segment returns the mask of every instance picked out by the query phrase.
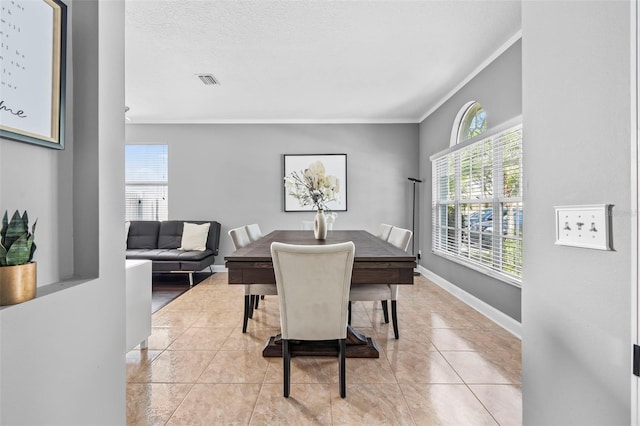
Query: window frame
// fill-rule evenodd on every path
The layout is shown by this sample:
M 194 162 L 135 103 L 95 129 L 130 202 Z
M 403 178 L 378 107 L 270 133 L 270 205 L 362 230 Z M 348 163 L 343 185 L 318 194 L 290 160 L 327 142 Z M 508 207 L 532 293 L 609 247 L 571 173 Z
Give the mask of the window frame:
M 519 276 L 508 272 L 504 272 L 499 268 L 495 268 L 496 258 L 495 251 L 497 247 L 501 258 L 504 240 L 513 240 L 522 247 L 524 222 L 522 150 L 522 116 L 518 116 L 473 138 L 450 147 L 431 156 L 432 166 L 432 238 L 431 245 L 433 254 L 455 262 L 502 281 L 518 287 L 522 287 L 522 249 L 520 253 Z M 507 197 L 503 194 L 502 179 L 494 179 L 493 193 L 491 198 L 479 198 L 472 201 L 468 198 L 462 199 L 461 194 L 461 185 L 462 179 L 461 166 L 462 160 L 451 157 L 454 153 L 458 153 L 473 145 L 490 141 L 492 145 L 491 151 L 495 154 L 497 147 L 495 139 L 517 128 L 520 132 L 520 148 L 519 164 L 520 180 L 519 185 L 520 193 L 519 197 Z M 489 205 L 493 212 L 503 212 L 503 205 L 508 203 L 516 203 L 520 205 L 517 211 L 520 232 L 505 236 L 501 231 L 483 234 L 480 229 L 480 244 L 484 243 L 483 235 L 490 235 L 492 254 L 492 266 L 484 265 L 460 254 L 463 237 L 463 233 L 467 228 L 462 225 L 461 205 L 478 204 L 480 221 L 482 221 L 482 212 L 485 205 Z M 443 199 L 439 195 L 443 189 L 437 175 L 436 163 L 444 157 L 449 157 L 453 161 L 447 168 L 448 189 L 445 189 L 449 195 L 447 199 Z M 503 176 L 501 159 L 492 162 L 493 176 Z M 503 229 L 503 215 L 499 214 L 492 225 L 492 229 Z M 453 243 L 455 254 L 445 250 L 449 245 L 449 240 L 443 245 L 441 238 L 449 239 L 452 235 L 455 239 Z M 453 207 L 453 225 L 450 226 L 451 220 L 450 211 Z M 451 192 L 451 178 L 456 189 Z M 448 174 L 452 164 L 454 165 L 453 174 Z M 446 217 L 439 217 L 446 212 Z M 443 220 L 447 221 L 444 226 Z
M 457 145 L 476 138 L 485 134 L 488 129 L 488 123 L 486 117 L 486 111 L 482 105 L 477 101 L 473 100 L 464 104 L 459 110 L 453 123 L 450 139 L 449 147 L 453 147 Z M 462 125 L 465 121 L 470 111 L 477 105 L 484 111 L 485 115 L 485 123 L 487 126 L 481 134 L 469 139 L 462 141 L 460 140 Z
M 128 143 L 125 147 L 133 146 L 142 147 L 157 146 L 164 147 L 164 153 L 167 157 L 165 164 L 167 169 L 163 171 L 165 176 L 164 180 L 137 180 L 127 181 L 127 170 L 125 170 L 125 221 L 140 220 L 168 220 L 169 214 L 169 205 L 168 201 L 169 185 L 169 163 L 168 165 L 169 148 L 168 144 L 155 143 L 151 144 L 146 144 Z M 164 189 L 163 196 L 166 200 L 166 217 L 159 215 L 154 219 L 144 217 L 141 219 L 133 218 L 128 215 L 128 211 L 127 198 L 129 194 L 128 189 L 136 187 L 160 188 Z M 126 169 L 127 156 L 125 150 L 125 167 Z M 145 166 L 149 166 L 146 163 Z

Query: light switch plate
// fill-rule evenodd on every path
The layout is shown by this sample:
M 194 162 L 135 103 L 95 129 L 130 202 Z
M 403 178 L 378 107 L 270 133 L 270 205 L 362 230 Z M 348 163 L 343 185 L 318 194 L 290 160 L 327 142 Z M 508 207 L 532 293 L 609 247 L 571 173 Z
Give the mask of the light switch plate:
M 597 205 L 559 206 L 555 206 L 556 216 L 556 245 L 562 245 L 603 250 L 611 250 L 610 241 L 610 204 L 599 204 Z

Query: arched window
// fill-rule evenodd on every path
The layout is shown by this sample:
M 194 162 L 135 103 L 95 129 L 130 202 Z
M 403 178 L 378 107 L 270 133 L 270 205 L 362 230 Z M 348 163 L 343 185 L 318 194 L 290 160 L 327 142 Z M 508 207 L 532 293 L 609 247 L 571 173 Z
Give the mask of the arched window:
M 459 111 L 453 126 L 450 142 L 450 147 L 462 142 L 463 142 L 483 133 L 487 130 L 487 126 L 486 113 L 481 104 L 475 101 L 471 101 L 464 105 Z

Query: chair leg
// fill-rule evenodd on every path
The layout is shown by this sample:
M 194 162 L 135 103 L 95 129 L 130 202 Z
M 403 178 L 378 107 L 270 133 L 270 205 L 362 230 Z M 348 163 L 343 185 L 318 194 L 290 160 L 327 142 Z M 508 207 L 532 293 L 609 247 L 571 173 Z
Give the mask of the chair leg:
M 348 325 L 351 325 L 351 307 L 352 309 L 351 301 L 349 301 L 348 304 Z
M 284 374 L 283 381 L 284 388 L 283 390 L 285 398 L 288 398 L 290 393 L 290 356 L 289 341 L 284 339 L 282 340 L 283 362 L 283 370 Z
M 341 398 L 346 398 L 346 339 L 339 339 L 339 372 L 340 394 Z
M 391 303 L 391 308 L 393 327 L 394 331 L 395 339 L 399 339 L 398 325 L 397 316 L 397 305 L 396 300 L 392 300 Z
M 382 300 L 384 301 L 381 301 L 384 317 L 385 323 L 389 323 L 388 305 L 387 300 Z
M 249 315 L 251 307 L 250 306 L 251 304 L 250 295 L 245 295 L 244 298 L 245 298 L 244 307 L 243 324 L 242 333 L 246 333 Z
M 250 299 L 249 313 L 248 317 L 252 319 L 253 317 L 253 313 L 255 300 L 255 296 L 251 294 Z
M 260 298 L 256 295 L 255 297 L 254 295 L 255 301 L 255 309 L 258 309 L 259 303 Z

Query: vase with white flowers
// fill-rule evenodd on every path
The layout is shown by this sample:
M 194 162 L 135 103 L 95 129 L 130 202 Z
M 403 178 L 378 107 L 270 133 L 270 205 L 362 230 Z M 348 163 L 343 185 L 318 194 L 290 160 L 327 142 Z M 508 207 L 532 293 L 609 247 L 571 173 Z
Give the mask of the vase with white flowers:
M 325 239 L 327 234 L 327 222 L 324 211 L 328 210 L 327 203 L 338 200 L 340 185 L 339 179 L 335 176 L 326 174 L 324 166 L 321 161 L 316 161 L 303 170 L 290 173 L 284 179 L 288 194 L 298 200 L 300 206 L 313 206 L 317 211 L 314 223 L 314 234 L 317 239 Z

